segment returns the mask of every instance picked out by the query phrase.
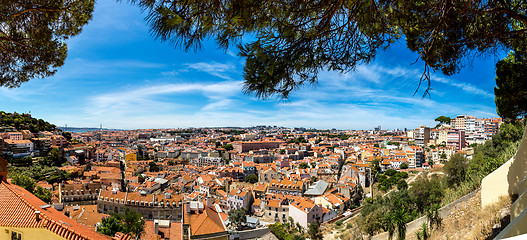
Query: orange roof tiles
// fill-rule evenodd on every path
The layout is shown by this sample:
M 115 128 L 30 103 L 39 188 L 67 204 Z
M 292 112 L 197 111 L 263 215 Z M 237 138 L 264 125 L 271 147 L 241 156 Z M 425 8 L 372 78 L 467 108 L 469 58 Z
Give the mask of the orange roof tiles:
M 111 239 L 111 238 L 91 230 L 83 226 L 51 207 L 42 207 L 45 203 L 21 187 L 4 182 L 0 182 L 0 226 L 16 227 L 29 228 L 27 227 L 38 228 L 45 228 L 66 239 L 84 240 L 91 239 Z M 35 212 L 40 210 L 40 217 L 38 221 Z

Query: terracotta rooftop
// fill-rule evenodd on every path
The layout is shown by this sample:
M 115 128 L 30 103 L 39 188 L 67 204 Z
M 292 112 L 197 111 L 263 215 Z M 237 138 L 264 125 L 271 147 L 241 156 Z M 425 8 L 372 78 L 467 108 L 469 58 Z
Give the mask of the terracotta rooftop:
M 45 228 L 66 239 L 82 240 L 86 239 L 111 239 L 111 238 L 91 230 L 85 227 L 59 212 L 21 187 L 4 182 L 0 182 L 0 226 L 30 228 Z M 38 221 L 35 212 L 40 210 L 40 216 Z
M 221 232 L 225 232 L 227 231 L 222 222 L 220 215 L 214 209 L 209 207 L 205 207 L 202 213 L 196 214 L 191 214 L 190 216 L 186 216 L 190 221 L 191 235 L 200 235 L 216 233 Z

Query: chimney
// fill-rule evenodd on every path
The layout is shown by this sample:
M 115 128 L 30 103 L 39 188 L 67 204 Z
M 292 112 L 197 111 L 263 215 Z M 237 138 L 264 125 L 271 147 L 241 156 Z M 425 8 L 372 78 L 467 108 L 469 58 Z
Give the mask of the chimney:
M 41 212 L 37 210 L 38 211 L 35 211 L 36 220 L 37 222 L 40 221 L 40 214 Z
M 158 233 L 159 224 L 159 220 L 155 219 L 157 220 L 154 220 L 154 234 L 157 235 Z
M 206 202 L 206 206 L 210 208 L 214 207 L 212 205 L 212 203 L 211 198 L 207 198 Z
M 7 181 L 7 168 L 8 162 L 0 156 L 0 182 L 5 181 Z

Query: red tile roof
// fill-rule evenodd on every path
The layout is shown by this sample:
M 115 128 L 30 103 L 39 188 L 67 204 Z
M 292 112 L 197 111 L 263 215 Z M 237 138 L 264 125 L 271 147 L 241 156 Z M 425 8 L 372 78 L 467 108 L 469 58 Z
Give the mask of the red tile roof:
M 42 207 L 47 204 L 21 187 L 4 182 L 0 182 L 0 226 L 29 228 L 27 227 L 38 228 L 45 228 L 58 235 L 67 239 L 81 240 L 94 239 L 111 239 L 111 238 L 91 230 L 69 218 L 51 207 Z M 40 211 L 40 216 L 38 221 L 36 217 L 36 211 Z

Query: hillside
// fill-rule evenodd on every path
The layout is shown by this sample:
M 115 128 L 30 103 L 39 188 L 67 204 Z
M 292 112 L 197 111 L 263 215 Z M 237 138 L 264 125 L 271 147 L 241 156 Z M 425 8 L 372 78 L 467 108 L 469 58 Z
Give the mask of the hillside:
M 38 119 L 34 118 L 29 114 L 23 113 L 25 114 L 13 113 L 7 113 L 3 111 L 0 111 L 0 129 L 2 130 L 11 128 L 15 128 L 17 130 L 29 130 L 33 133 L 36 133 L 40 131 L 53 131 L 57 129 L 55 125 L 43 120 L 44 119 Z
M 510 215 L 511 198 L 505 197 L 498 203 L 482 209 L 481 204 L 481 190 L 478 193 L 468 200 L 458 204 L 448 216 L 443 219 L 442 227 L 432 232 L 430 239 L 491 239 L 495 237 L 494 233 L 499 233 L 502 227 L 504 228 Z M 417 239 L 415 233 L 411 234 L 409 239 Z M 501 227 L 501 220 L 506 222 Z

